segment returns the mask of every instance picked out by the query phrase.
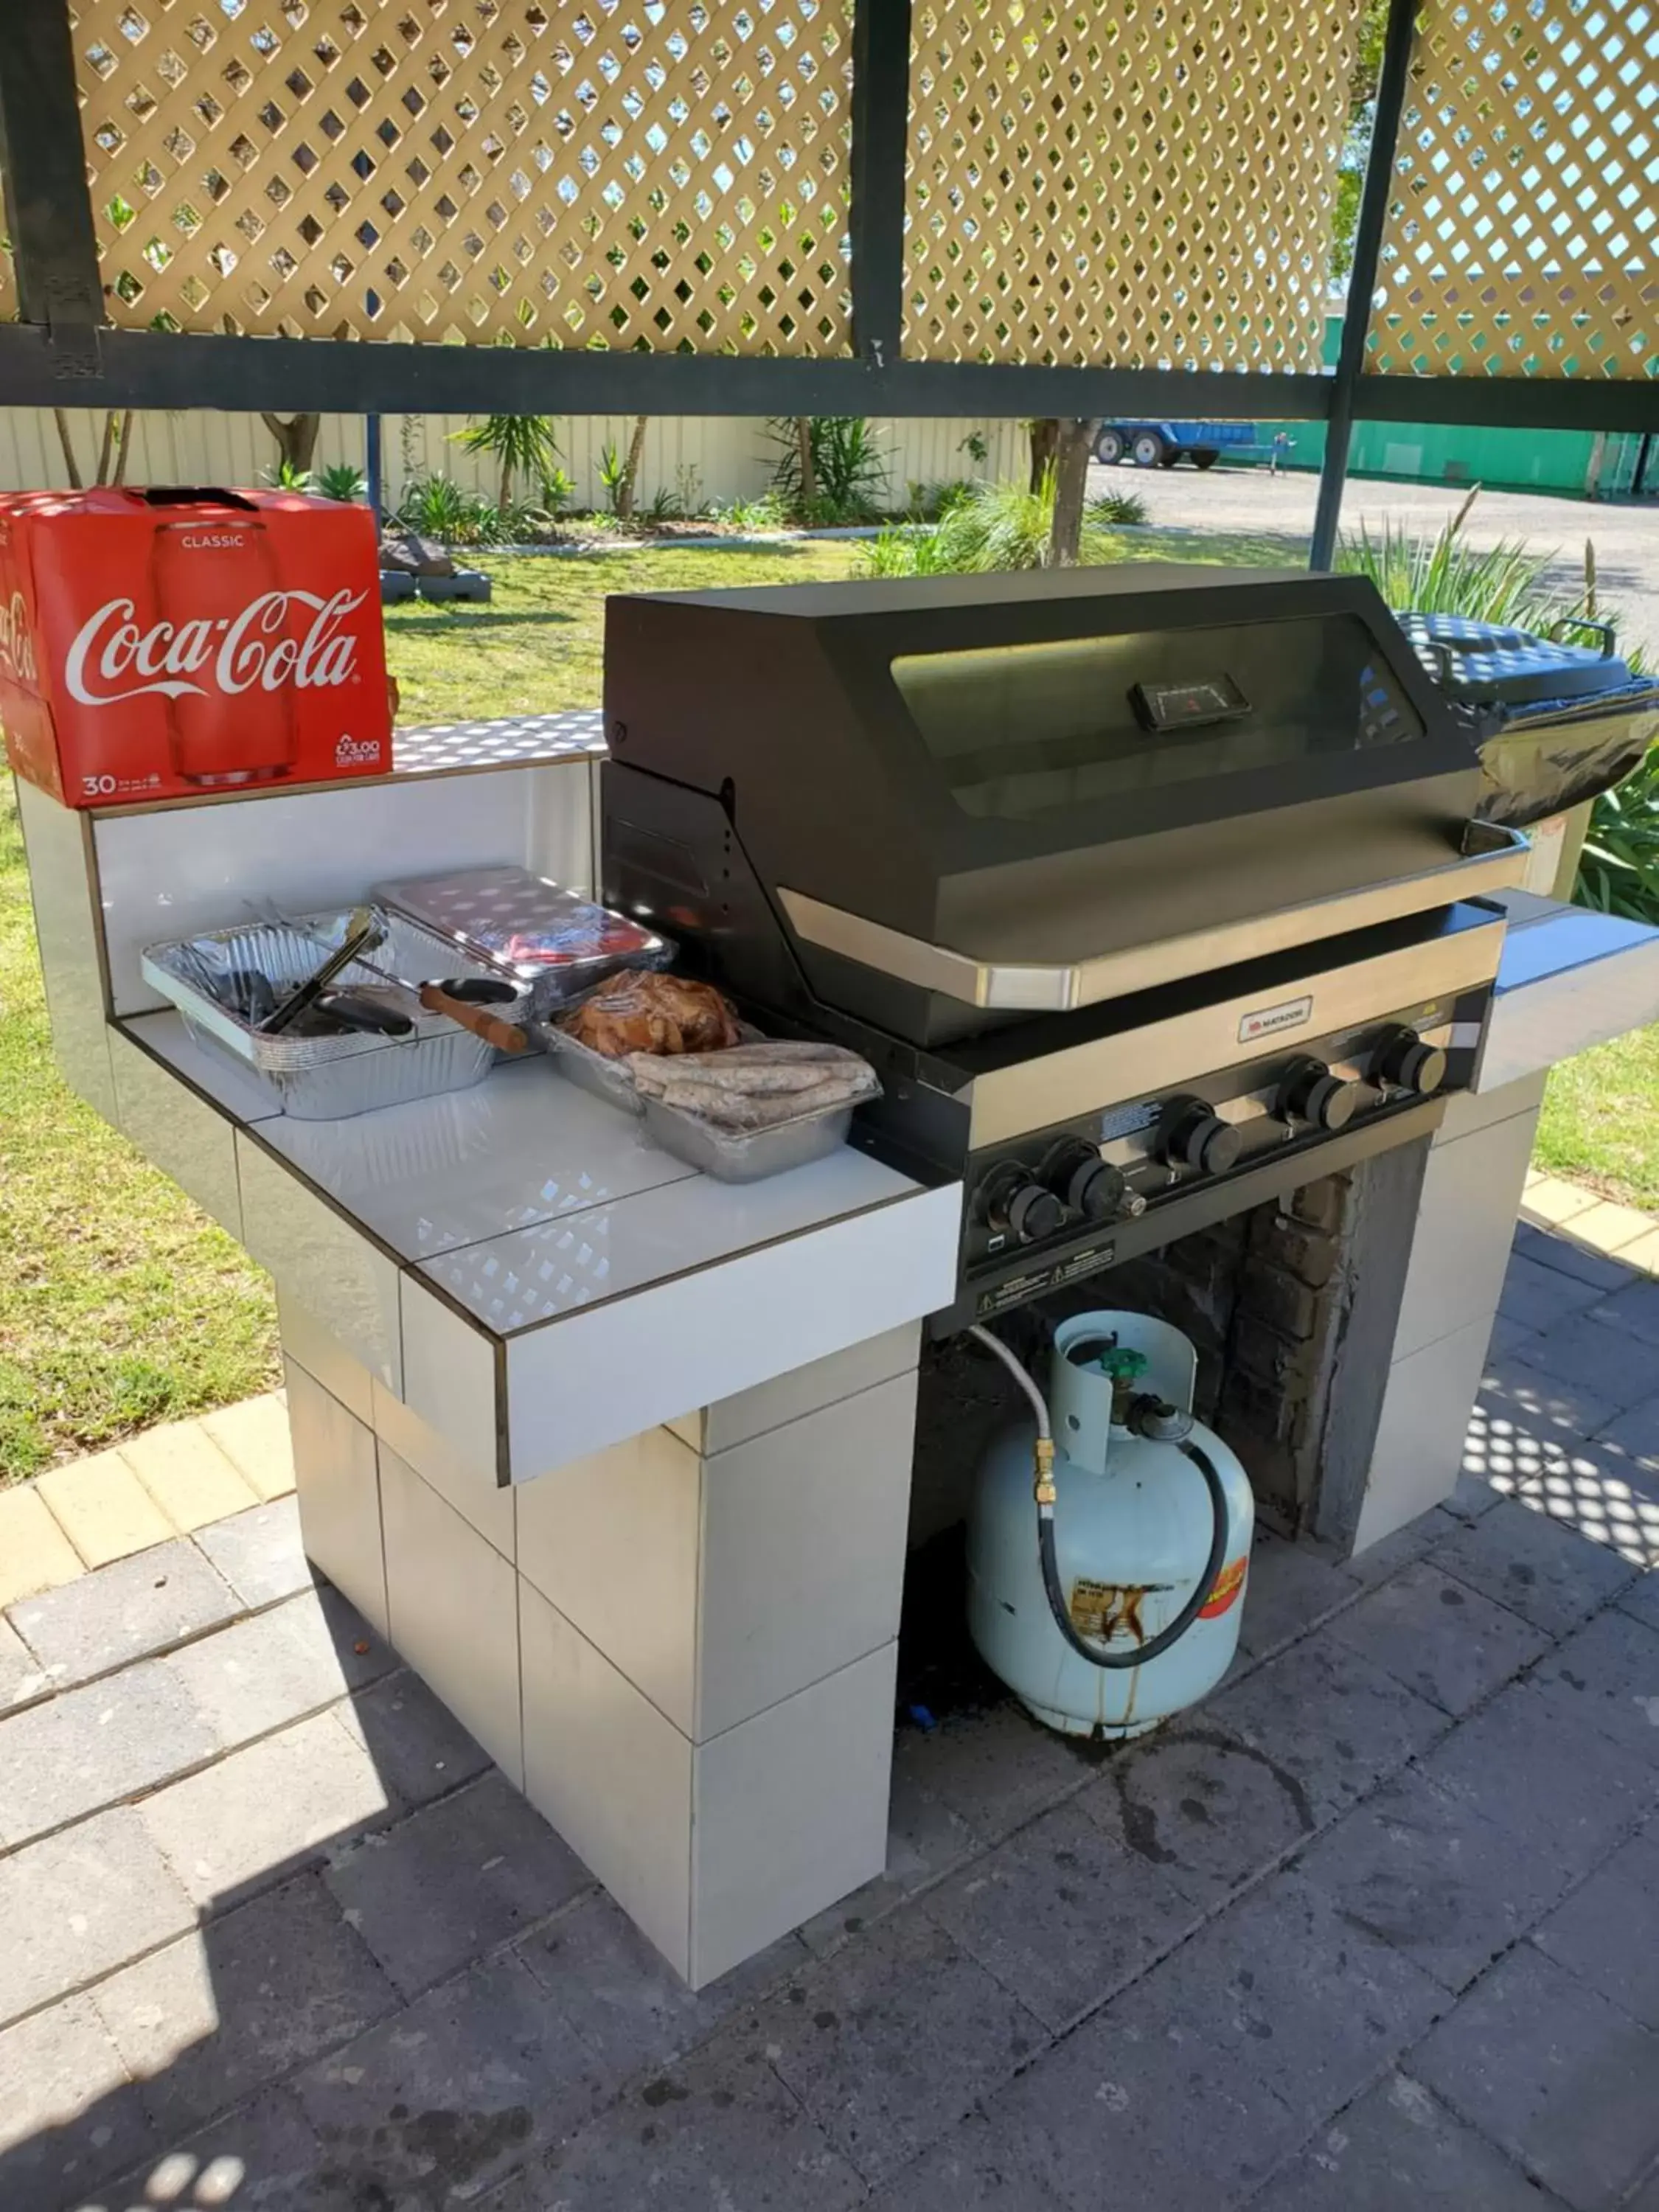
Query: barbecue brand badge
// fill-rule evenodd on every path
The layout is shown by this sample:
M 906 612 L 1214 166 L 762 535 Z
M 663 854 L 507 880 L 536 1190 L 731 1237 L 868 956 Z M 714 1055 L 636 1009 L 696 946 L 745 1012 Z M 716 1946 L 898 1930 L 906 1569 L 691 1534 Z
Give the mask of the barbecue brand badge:
M 1239 1599 L 1244 1589 L 1248 1570 L 1248 1555 L 1242 1555 L 1222 1568 L 1198 1617 L 1201 1620 L 1215 1619 L 1225 1614 Z
M 1314 1003 L 1312 994 L 1308 994 L 1249 1012 L 1240 1021 L 1237 1032 L 1239 1042 L 1249 1043 L 1266 1036 L 1303 1026 L 1311 1018 Z

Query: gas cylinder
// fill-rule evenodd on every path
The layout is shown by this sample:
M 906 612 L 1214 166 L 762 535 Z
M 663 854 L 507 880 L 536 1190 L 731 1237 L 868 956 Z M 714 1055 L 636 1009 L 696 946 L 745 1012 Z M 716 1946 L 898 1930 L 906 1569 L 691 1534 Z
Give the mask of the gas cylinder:
M 968 1537 L 969 1630 L 980 1655 L 1040 1722 L 1065 1733 L 1114 1740 L 1139 1735 L 1201 1698 L 1224 1675 L 1237 1645 L 1253 1530 L 1254 1498 L 1240 1462 L 1213 1432 L 1191 1419 L 1197 1357 L 1189 1340 L 1170 1323 L 1115 1310 L 1073 1316 L 1054 1333 L 1048 1400 L 1054 1439 L 1053 1534 L 1059 1584 L 1075 1632 L 1116 1663 L 1100 1667 L 1075 1650 L 1055 1620 L 1042 1570 L 1033 1486 L 1034 1424 L 1029 1419 L 995 1440 L 980 1468 Z M 1224 1508 L 1224 1540 L 1206 1594 L 1176 1640 L 1141 1663 L 1133 1655 L 1164 1633 L 1193 1601 L 1212 1559 L 1220 1515 L 1194 1449 L 1211 1463 Z

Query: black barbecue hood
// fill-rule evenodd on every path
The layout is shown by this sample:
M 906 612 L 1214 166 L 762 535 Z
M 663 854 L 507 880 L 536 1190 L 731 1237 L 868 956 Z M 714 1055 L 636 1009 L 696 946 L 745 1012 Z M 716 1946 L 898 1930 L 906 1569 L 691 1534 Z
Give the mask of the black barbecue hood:
M 1473 856 L 1466 840 L 1480 786 L 1478 759 L 1372 585 L 1358 577 L 1139 563 L 1103 568 L 612 597 L 605 611 L 606 885 L 680 906 L 712 864 L 705 811 L 643 781 L 712 801 L 817 988 L 848 1004 L 849 968 L 900 979 L 928 1000 L 990 1010 L 1056 1011 L 1514 880 L 1514 841 L 1491 831 Z M 963 1028 L 933 1014 L 921 1025 L 936 1036 Z

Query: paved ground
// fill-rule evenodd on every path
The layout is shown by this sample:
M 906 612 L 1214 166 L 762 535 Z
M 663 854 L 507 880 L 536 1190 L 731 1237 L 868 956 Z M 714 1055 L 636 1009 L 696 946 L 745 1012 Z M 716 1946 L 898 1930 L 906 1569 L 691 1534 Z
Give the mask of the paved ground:
M 1659 499 L 1589 501 L 1558 496 L 1482 489 L 1465 528 L 1471 544 L 1485 546 L 1502 538 L 1522 540 L 1540 552 L 1558 551 L 1553 571 L 1570 592 L 1582 585 L 1584 541 L 1595 541 L 1601 592 L 1605 601 L 1622 610 L 1634 635 L 1659 653 Z M 1311 472 L 1268 476 L 1264 471 L 1219 467 L 1201 474 L 1184 465 L 1168 471 L 1120 466 L 1091 470 L 1091 493 L 1131 489 L 1145 498 L 1152 524 L 1257 535 L 1264 539 L 1264 557 L 1304 562 L 1318 481 Z M 1352 479 L 1346 490 L 1342 519 L 1344 530 L 1357 532 L 1362 519 L 1375 530 L 1385 516 L 1407 530 L 1431 534 L 1453 516 L 1466 496 L 1468 488 Z
M 1350 1568 L 1267 1538 L 1255 1553 L 1238 1671 L 1186 1725 L 1114 1753 L 1081 1751 L 1038 1730 L 953 1654 L 900 1724 L 888 1875 L 700 1998 L 690 1997 L 461 1731 L 301 1559 L 292 1499 L 267 1503 L 9 1607 L 0 1629 L 0 2204 L 8 2212 L 215 2206 L 264 2212 L 425 2212 L 469 2201 L 496 2212 L 824 2212 L 864 2204 L 884 2212 L 1391 2211 L 1424 2201 L 1480 2212 L 1659 2208 L 1659 1284 L 1574 1243 L 1522 1230 L 1457 1498 Z

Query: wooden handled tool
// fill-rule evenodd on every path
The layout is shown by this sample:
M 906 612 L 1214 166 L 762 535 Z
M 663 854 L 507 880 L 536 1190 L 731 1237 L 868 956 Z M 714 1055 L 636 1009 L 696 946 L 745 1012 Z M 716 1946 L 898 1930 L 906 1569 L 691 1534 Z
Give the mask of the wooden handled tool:
M 428 982 L 418 987 L 419 1003 L 428 1012 L 443 1015 L 495 1048 L 510 1054 L 520 1054 L 528 1049 L 529 1039 L 523 1027 L 504 1021 L 483 1006 L 452 997 L 437 983 Z

